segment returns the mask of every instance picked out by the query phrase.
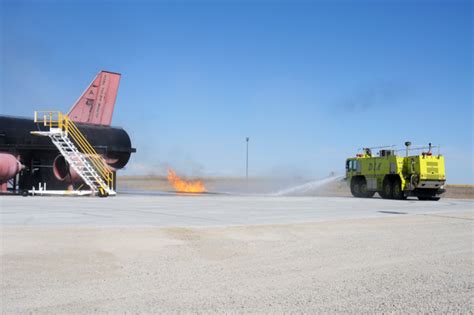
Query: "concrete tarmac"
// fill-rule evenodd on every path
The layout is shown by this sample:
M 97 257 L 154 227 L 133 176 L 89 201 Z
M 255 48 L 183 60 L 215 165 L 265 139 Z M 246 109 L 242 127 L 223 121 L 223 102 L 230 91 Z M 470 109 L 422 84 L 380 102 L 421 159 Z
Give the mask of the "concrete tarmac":
M 450 213 L 474 209 L 474 200 L 443 199 L 439 201 L 397 200 L 385 200 L 378 198 L 366 199 L 347 197 L 289 197 L 210 195 L 187 196 L 179 195 L 120 195 L 116 197 L 104 198 L 80 197 L 32 197 L 6 196 L 0 197 L 0 218 L 2 226 L 176 226 L 184 226 L 188 227 L 299 223 L 300 222 L 316 222 L 347 219 L 389 217 L 396 215 Z
M 0 197 L 1 223 L 0 235 L 1 245 L 0 311 L 7 314 L 33 313 L 263 313 L 473 313 L 473 242 L 474 202 L 469 200 L 442 200 L 438 202 L 398 201 L 375 199 L 293 197 L 183 196 L 122 196 L 114 198 Z

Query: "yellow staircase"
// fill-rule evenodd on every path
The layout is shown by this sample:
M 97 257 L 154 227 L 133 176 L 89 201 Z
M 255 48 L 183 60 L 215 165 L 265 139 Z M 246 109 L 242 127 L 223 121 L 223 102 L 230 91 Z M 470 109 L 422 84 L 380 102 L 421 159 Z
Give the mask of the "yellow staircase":
M 95 150 L 76 125 L 68 116 L 56 111 L 35 111 L 34 122 L 49 128 L 49 131 L 32 131 L 31 133 L 36 135 L 49 137 L 69 164 L 92 190 L 94 194 L 101 196 L 115 195 L 117 193 L 113 190 L 114 174 L 105 161 Z

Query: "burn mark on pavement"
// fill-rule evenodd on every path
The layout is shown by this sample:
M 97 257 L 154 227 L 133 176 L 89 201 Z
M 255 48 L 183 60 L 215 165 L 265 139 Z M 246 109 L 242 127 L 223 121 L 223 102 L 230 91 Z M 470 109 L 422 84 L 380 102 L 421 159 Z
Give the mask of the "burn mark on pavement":
M 389 211 L 378 211 L 379 213 L 390 214 L 400 215 L 403 214 L 408 214 L 405 212 Z

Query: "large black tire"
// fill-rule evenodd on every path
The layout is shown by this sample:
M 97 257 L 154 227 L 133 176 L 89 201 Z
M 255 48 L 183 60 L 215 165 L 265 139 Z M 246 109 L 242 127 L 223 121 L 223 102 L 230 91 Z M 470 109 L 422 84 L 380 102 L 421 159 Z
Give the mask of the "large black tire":
M 406 197 L 402 189 L 401 188 L 401 183 L 399 179 L 395 179 L 391 184 L 392 194 L 392 198 L 395 199 L 406 199 Z
M 367 188 L 367 183 L 365 178 L 364 178 L 359 181 L 360 185 L 360 193 L 361 197 L 366 198 L 371 198 L 376 193 L 373 191 L 368 191 Z
M 360 190 L 360 197 L 365 197 L 367 193 L 367 184 L 365 179 L 361 179 L 359 180 Z
M 356 177 L 357 178 L 352 178 L 351 183 L 351 192 L 353 196 L 358 198 L 361 197 L 361 189 L 360 180 Z
M 380 194 L 382 198 L 387 199 L 393 199 L 392 181 L 390 179 L 386 178 L 383 183 L 383 189 L 381 193 Z

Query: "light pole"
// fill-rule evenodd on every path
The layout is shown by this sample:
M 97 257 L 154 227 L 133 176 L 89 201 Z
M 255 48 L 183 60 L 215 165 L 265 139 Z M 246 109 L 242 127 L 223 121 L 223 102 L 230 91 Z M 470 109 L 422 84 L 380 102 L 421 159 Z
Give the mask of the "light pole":
M 246 137 L 246 179 L 248 185 L 248 149 L 249 141 L 249 137 Z

